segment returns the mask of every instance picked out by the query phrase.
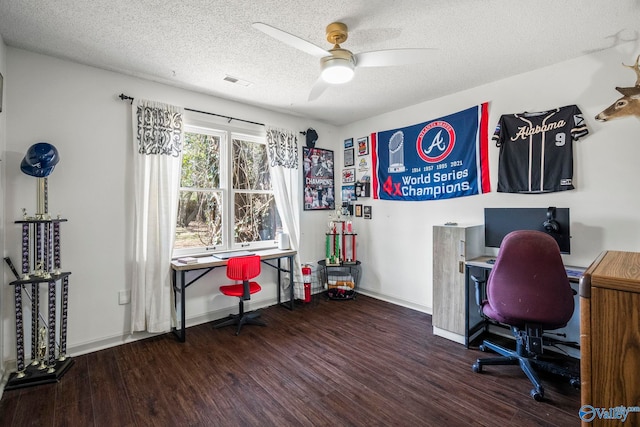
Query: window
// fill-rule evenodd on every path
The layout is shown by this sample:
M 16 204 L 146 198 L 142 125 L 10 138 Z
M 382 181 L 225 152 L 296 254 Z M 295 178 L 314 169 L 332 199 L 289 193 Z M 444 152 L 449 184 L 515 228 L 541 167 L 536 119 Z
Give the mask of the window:
M 174 256 L 223 250 L 271 247 L 275 245 L 276 232 L 281 226 L 275 203 L 269 171 L 266 144 L 263 136 L 255 132 L 238 130 L 219 125 L 206 125 L 185 123 L 181 177 Z

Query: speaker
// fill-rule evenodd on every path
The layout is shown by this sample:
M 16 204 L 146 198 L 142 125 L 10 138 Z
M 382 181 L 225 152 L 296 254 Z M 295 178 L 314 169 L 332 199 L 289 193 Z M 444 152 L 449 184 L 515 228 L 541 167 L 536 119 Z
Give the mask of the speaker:
M 544 230 L 548 233 L 560 233 L 560 227 L 559 223 L 555 220 L 556 214 L 556 207 L 549 207 L 546 215 L 546 219 L 543 223 Z

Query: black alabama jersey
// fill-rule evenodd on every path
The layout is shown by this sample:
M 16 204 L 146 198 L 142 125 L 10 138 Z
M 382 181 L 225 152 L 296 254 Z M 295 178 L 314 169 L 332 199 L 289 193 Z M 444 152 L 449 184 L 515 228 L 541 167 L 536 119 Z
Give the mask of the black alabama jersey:
M 499 160 L 498 192 L 527 193 L 554 192 L 575 189 L 572 182 L 573 172 L 573 142 L 589 133 L 579 108 L 575 104 L 551 110 L 540 112 L 502 115 L 497 126 L 492 139 L 500 149 Z

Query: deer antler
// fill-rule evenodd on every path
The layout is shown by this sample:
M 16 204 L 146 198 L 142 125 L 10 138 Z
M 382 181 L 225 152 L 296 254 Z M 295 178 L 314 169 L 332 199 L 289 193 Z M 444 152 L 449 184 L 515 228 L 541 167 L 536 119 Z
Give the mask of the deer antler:
M 639 55 L 636 60 L 635 64 L 633 65 L 626 65 L 623 63 L 621 64 L 625 67 L 630 68 L 636 72 L 637 77 L 635 85 L 635 87 L 640 87 L 640 67 L 639 63 L 640 61 L 640 55 Z

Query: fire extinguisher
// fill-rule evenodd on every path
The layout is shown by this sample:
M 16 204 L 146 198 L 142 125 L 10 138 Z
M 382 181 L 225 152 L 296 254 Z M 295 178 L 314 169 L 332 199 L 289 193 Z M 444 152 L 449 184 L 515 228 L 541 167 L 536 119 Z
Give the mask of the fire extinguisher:
M 306 265 L 302 267 L 303 280 L 304 288 L 304 298 L 302 302 L 307 303 L 311 302 L 311 267 L 307 265 Z

